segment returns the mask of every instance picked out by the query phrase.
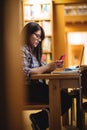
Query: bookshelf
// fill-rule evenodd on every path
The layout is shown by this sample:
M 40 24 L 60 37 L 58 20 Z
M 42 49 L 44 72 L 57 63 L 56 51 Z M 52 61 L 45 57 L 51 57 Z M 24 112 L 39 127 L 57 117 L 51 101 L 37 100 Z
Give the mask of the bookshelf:
M 44 61 L 48 63 L 53 59 L 53 34 L 52 36 L 53 32 L 53 4 L 51 0 L 39 0 L 35 1 L 37 0 L 30 1 L 32 0 L 27 1 L 29 0 L 24 0 L 23 3 L 23 26 L 27 24 L 29 22 L 36 22 L 41 25 L 44 29 L 45 33 L 45 38 L 42 44 L 43 55 L 42 56 L 42 61 Z
M 80 4 L 74 5 L 76 4 L 72 5 L 65 5 L 64 10 L 65 18 L 65 22 L 68 23 L 77 23 L 75 22 L 82 23 L 87 23 L 87 4 Z

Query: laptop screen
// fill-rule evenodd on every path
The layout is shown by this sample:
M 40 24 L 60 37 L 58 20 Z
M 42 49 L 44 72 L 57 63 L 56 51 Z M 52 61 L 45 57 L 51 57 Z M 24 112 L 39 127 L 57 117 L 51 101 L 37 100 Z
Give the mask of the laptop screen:
M 81 57 L 79 67 L 80 68 L 82 63 L 84 51 L 84 46 L 83 46 L 81 54 Z

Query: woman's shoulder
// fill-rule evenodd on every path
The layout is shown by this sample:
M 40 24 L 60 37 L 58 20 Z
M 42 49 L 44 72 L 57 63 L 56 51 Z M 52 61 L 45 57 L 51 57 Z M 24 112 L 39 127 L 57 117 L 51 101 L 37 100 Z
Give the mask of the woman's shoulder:
M 23 56 L 30 57 L 31 55 L 31 54 L 27 45 L 25 45 L 21 47 L 21 51 Z
M 27 54 L 31 54 L 28 46 L 27 45 L 23 45 L 25 46 L 22 46 L 21 51 L 26 54 L 27 52 Z
M 29 50 L 29 47 L 27 45 L 23 45 L 21 48 L 22 52 L 23 51 Z

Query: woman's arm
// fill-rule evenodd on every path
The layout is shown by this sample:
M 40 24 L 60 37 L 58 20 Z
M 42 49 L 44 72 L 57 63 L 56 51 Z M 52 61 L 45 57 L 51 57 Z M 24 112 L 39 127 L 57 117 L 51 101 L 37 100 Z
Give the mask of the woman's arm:
M 62 67 L 63 66 L 63 62 L 60 60 L 58 61 L 49 63 L 49 64 L 35 68 L 31 68 L 30 70 L 30 74 L 38 74 L 51 72 L 57 68 Z
M 36 60 L 35 59 L 34 57 L 34 59 L 35 61 L 34 61 L 33 60 L 33 65 L 35 63 L 36 65 L 32 66 L 31 64 L 32 62 L 33 57 L 32 56 L 30 52 L 29 51 L 28 47 L 24 47 L 22 50 L 23 64 L 23 68 L 24 72 L 27 76 L 28 77 L 32 74 L 37 74 L 48 73 L 54 71 L 55 69 L 63 66 L 63 61 L 59 60 L 54 62 L 48 63 L 50 64 L 45 64 L 39 67 L 39 64 L 37 64 L 36 63 L 38 61 Z

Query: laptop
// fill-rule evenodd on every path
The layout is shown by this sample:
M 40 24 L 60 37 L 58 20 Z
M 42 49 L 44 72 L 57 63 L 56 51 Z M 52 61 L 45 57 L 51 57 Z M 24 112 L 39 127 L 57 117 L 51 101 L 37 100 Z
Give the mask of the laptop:
M 55 71 L 51 72 L 56 74 L 57 73 L 64 73 L 62 74 L 67 73 L 71 73 L 75 72 L 73 73 L 78 72 L 82 69 L 81 68 L 83 58 L 84 50 L 84 45 L 82 49 L 80 61 L 78 66 L 74 67 L 65 68 L 64 70 L 60 71 L 56 70 L 58 71 Z
M 69 70 L 80 70 L 81 68 L 83 58 L 84 50 L 84 45 L 82 49 L 80 61 L 78 66 L 74 67 L 65 68 L 64 70 L 66 71 Z

